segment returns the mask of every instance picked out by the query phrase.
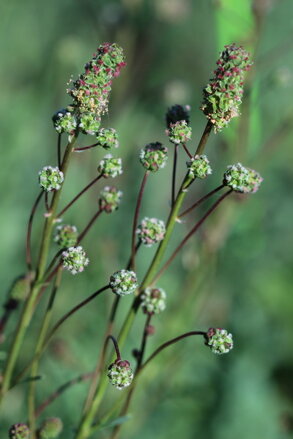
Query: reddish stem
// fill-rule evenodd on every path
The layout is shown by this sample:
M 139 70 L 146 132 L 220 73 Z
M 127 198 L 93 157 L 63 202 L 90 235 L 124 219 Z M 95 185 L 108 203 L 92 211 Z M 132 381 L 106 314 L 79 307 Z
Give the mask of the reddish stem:
M 187 214 L 202 203 L 204 201 L 214 194 L 216 193 L 224 187 L 226 186 L 222 184 L 223 185 L 221 185 L 215 189 L 211 191 L 207 194 L 201 198 L 195 203 L 178 216 L 178 218 L 181 218 Z
M 26 262 L 29 272 L 32 268 L 31 247 L 31 238 L 32 226 L 35 213 L 38 205 L 44 193 L 43 189 L 39 194 L 32 208 L 29 219 L 28 224 L 26 240 Z

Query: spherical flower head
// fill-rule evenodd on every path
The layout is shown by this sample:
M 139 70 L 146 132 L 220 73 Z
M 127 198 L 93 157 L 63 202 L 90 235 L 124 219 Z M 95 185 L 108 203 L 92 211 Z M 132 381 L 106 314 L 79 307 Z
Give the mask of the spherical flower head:
M 137 228 L 136 233 L 139 239 L 142 243 L 148 247 L 150 247 L 155 244 L 163 240 L 166 232 L 165 223 L 161 220 L 155 218 L 151 218 L 145 217 L 141 222 Z
M 77 244 L 78 234 L 77 229 L 75 226 L 67 225 L 63 224 L 65 225 L 60 225 L 56 227 L 55 233 L 54 240 L 61 248 L 73 247 Z
M 27 274 L 23 275 L 20 276 L 15 279 L 12 284 L 9 293 L 9 298 L 10 298 L 17 302 L 21 302 L 27 299 L 28 296 L 30 292 L 31 286 L 32 281 L 34 280 L 35 274 L 34 272 L 28 272 Z
M 100 193 L 99 204 L 100 208 L 105 212 L 107 213 L 111 213 L 118 209 L 123 194 L 122 191 L 120 191 L 115 187 L 106 186 Z
M 170 125 L 180 121 L 186 121 L 189 126 L 190 120 L 190 107 L 187 105 L 183 106 L 179 105 L 173 105 L 172 107 L 168 108 L 166 115 L 166 122 L 167 128 L 170 128 Z
M 27 425 L 22 423 L 18 423 L 11 426 L 9 430 L 9 439 L 29 439 L 30 435 L 30 433 L 29 429 Z
M 125 360 L 117 360 L 109 366 L 107 375 L 110 381 L 110 383 L 118 389 L 121 390 L 126 387 L 127 387 L 132 383 L 133 377 L 133 373 L 129 362 Z
M 137 277 L 135 273 L 135 272 L 128 270 L 122 269 L 122 270 L 115 272 L 110 278 L 110 287 L 114 293 L 120 296 L 124 296 L 129 294 L 134 293 L 134 292 L 138 286 Z
M 167 159 L 167 152 L 168 152 L 167 148 L 163 146 L 160 142 L 156 142 L 148 144 L 145 148 L 141 150 L 140 155 L 140 161 L 144 168 L 148 170 L 153 172 L 157 172 L 161 168 L 165 166 Z
M 201 108 L 203 112 L 213 125 L 215 132 L 219 131 L 229 123 L 232 118 L 239 115 L 239 107 L 241 103 L 243 92 L 243 84 L 245 73 L 252 65 L 249 58 L 249 54 L 241 47 L 238 47 L 234 44 L 226 45 L 217 62 L 217 68 L 214 72 L 214 76 L 206 87 L 203 92 L 204 96 L 203 103 Z
M 54 417 L 52 417 L 45 420 L 44 421 L 39 431 L 39 435 L 40 439 L 53 439 L 57 438 L 62 431 L 63 429 L 63 424 L 60 418 Z
M 166 133 L 169 137 L 169 139 L 172 143 L 176 144 L 180 144 L 188 142 L 191 139 L 192 131 L 191 127 L 189 126 L 185 120 L 181 120 L 183 121 L 179 121 L 174 124 L 170 124 L 170 128 L 166 131 Z
M 79 247 L 69 247 L 66 251 L 62 252 L 62 266 L 69 271 L 74 275 L 83 271 L 85 267 L 89 264 L 89 260 L 86 256 L 85 252 L 81 246 L 77 246 Z
M 144 291 L 141 296 L 141 305 L 144 313 L 149 314 L 158 314 L 165 310 L 166 306 L 166 295 L 165 291 L 161 288 L 153 288 L 148 287 Z
M 237 192 L 244 193 L 255 193 L 258 189 L 263 179 L 257 172 L 251 169 L 245 167 L 240 163 L 232 165 L 228 166 L 228 167 L 224 174 L 223 184 L 229 187 Z
M 116 130 L 112 128 L 102 128 L 96 133 L 97 141 L 101 147 L 102 146 L 105 149 L 118 148 L 119 146 L 118 135 Z
M 206 336 L 206 343 L 211 349 L 213 353 L 217 354 L 221 354 L 228 353 L 233 347 L 233 343 L 232 334 L 228 333 L 227 330 L 220 328 L 211 328 L 207 331 Z
M 212 173 L 212 169 L 209 163 L 210 163 L 206 155 L 196 155 L 194 158 L 187 162 L 188 174 L 190 178 L 198 178 L 203 179 L 205 178 Z
M 57 132 L 60 134 L 65 132 L 71 135 L 73 135 L 76 129 L 77 125 L 76 116 L 75 118 L 74 112 L 74 108 L 72 107 L 67 107 L 67 108 L 60 110 L 54 114 L 52 118 L 54 126 Z
M 93 113 L 85 112 L 87 113 L 81 113 L 80 117 L 79 126 L 84 134 L 94 135 L 98 132 L 101 122 L 101 118 Z
M 119 76 L 121 68 L 125 66 L 125 62 L 122 48 L 115 44 L 105 43 L 98 47 L 98 48 L 92 59 L 85 65 L 84 73 L 80 75 L 76 81 L 70 83 L 70 87 L 67 91 L 73 98 L 74 104 L 78 109 L 80 113 L 91 113 L 99 117 L 108 111 L 109 96 L 111 89 L 112 79 Z
M 107 154 L 100 162 L 98 168 L 98 172 L 105 178 L 110 178 L 108 177 L 114 178 L 119 175 L 121 175 L 123 171 L 122 168 L 122 159 L 120 158 L 114 158 L 111 154 Z
M 59 190 L 64 180 L 64 176 L 62 171 L 60 171 L 58 167 L 45 166 L 39 173 L 39 181 L 40 185 L 45 191 L 49 192 L 55 190 Z

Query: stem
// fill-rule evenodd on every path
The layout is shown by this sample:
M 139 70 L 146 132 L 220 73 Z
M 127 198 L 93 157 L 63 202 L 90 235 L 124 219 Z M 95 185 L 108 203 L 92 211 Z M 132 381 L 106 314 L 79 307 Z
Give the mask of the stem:
M 52 230 L 57 208 L 61 193 L 62 187 L 59 191 L 55 191 L 53 196 L 51 208 L 51 216 L 46 219 L 42 239 L 38 264 L 38 267 L 35 281 L 30 294 L 26 302 L 20 319 L 18 325 L 14 339 L 10 349 L 3 374 L 3 378 L 1 388 L 0 401 L 3 396 L 9 389 L 12 375 L 19 351 L 21 347 L 26 330 L 29 325 L 34 309 L 34 304 L 41 286 L 44 273 L 47 261 L 49 247 L 51 238 Z M 75 136 L 68 144 L 66 148 L 62 164 L 60 169 L 65 176 L 68 167 L 73 145 L 76 140 Z
M 226 186 L 222 184 L 223 185 L 221 185 L 215 189 L 211 191 L 207 194 L 201 198 L 195 203 L 187 209 L 182 213 L 180 214 L 178 218 L 181 218 L 190 212 L 195 208 L 199 206 L 200 204 L 211 196 L 218 192 L 220 190 L 224 187 Z
M 120 361 L 121 360 L 121 356 L 118 344 L 116 339 L 112 335 L 108 335 L 106 339 L 105 344 L 107 344 L 108 340 L 111 340 L 113 343 L 117 359 L 117 361 Z
M 86 235 L 96 220 L 103 211 L 103 209 L 99 209 L 94 215 L 89 222 L 85 228 L 80 234 L 77 241 L 77 244 L 79 244 Z
M 99 143 L 99 142 L 85 147 L 74 148 L 74 152 L 82 152 L 82 151 L 90 149 L 100 144 Z
M 57 153 L 58 167 L 60 170 L 61 164 L 61 142 L 62 134 L 60 133 L 58 134 L 57 147 Z
M 136 246 L 135 242 L 136 232 L 139 214 L 143 195 L 147 179 L 149 175 L 150 171 L 146 171 L 143 178 L 139 192 L 137 200 L 133 222 L 132 232 L 131 253 L 131 260 L 130 269 L 135 270 L 135 260 Z
M 59 218 L 78 200 L 85 192 L 99 180 L 102 176 L 101 174 L 94 179 L 84 188 L 67 204 L 57 216 Z
M 208 217 L 216 208 L 227 196 L 233 192 L 232 188 L 218 199 L 206 213 L 196 224 L 181 242 L 163 266 L 153 279 L 152 283 L 155 283 L 162 274 L 169 266 L 174 259 L 182 248 L 190 238 L 199 228 Z
M 148 327 L 152 318 L 153 314 L 148 314 L 146 319 L 144 328 L 142 340 L 141 345 L 139 352 L 139 356 L 137 362 L 136 371 L 135 369 L 135 374 L 138 373 L 139 369 L 140 369 L 145 351 L 146 346 L 147 338 L 149 334 L 148 331 Z
M 33 379 L 29 382 L 28 401 L 29 423 L 32 439 L 36 438 L 35 437 L 36 424 L 35 413 L 35 404 L 36 382 L 33 378 L 38 375 L 39 363 L 40 356 L 39 355 L 42 351 L 43 346 L 52 315 L 53 307 L 57 291 L 59 287 L 61 282 L 62 273 L 62 269 L 63 268 L 59 267 L 55 281 L 45 314 L 40 330 L 39 335 L 36 346 L 34 356 L 35 360 L 32 362 L 30 377 Z
M 176 144 L 174 150 L 173 168 L 172 175 L 172 183 L 171 202 L 171 206 L 173 207 L 175 200 L 176 182 L 176 174 L 177 164 L 178 148 L 178 144 Z
M 201 155 L 203 152 L 209 136 L 211 132 L 213 125 L 209 120 L 206 125 L 205 129 L 203 133 L 196 151 L 194 155 L 194 156 L 199 155 Z
M 30 215 L 28 223 L 26 241 L 26 263 L 29 271 L 31 271 L 32 267 L 31 248 L 31 238 L 32 226 L 35 213 L 38 205 L 44 193 L 42 189 L 33 205 Z
M 187 144 L 182 143 L 182 145 L 185 151 L 189 158 L 192 158 L 193 157 L 189 150 L 188 149 L 186 145 Z
M 93 376 L 93 372 L 88 372 L 90 373 L 83 374 L 75 378 L 70 380 L 61 386 L 45 400 L 42 404 L 38 406 L 35 413 L 35 417 L 38 418 L 47 407 L 52 403 L 63 393 L 67 390 L 74 385 L 85 381 L 89 379 Z
M 50 216 L 50 208 L 48 199 L 49 195 L 48 192 L 45 192 L 45 204 L 46 214 L 49 214 Z
M 141 370 L 145 368 L 147 364 L 149 364 L 151 360 L 152 360 L 162 351 L 166 348 L 179 341 L 187 337 L 189 337 L 195 335 L 201 335 L 205 337 L 206 337 L 206 332 L 200 331 L 192 331 L 181 335 L 166 342 L 159 346 L 150 356 L 141 367 Z

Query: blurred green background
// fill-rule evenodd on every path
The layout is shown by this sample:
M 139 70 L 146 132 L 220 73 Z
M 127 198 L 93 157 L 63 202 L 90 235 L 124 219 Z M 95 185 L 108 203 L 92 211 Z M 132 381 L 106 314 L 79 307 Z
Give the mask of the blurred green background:
M 51 121 L 52 114 L 70 102 L 65 90 L 68 79 L 77 75 L 100 43 L 104 41 L 116 42 L 125 49 L 128 65 L 114 82 L 109 114 L 103 121 L 104 126 L 113 126 L 118 130 L 121 144 L 118 152 L 124 160 L 124 175 L 114 182 L 125 193 L 120 210 L 111 216 L 102 216 L 83 244 L 92 262 L 84 273 L 75 277 L 65 272 L 56 305 L 54 320 L 106 282 L 110 274 L 125 266 L 129 253 L 133 208 L 143 172 L 137 158 L 140 149 L 147 143 L 158 140 L 166 144 L 164 113 L 171 104 L 191 104 L 194 149 L 207 121 L 199 110 L 202 90 L 209 79 L 222 45 L 235 42 L 253 53 L 254 65 L 247 80 L 241 117 L 216 136 L 212 134 L 206 151 L 215 170 L 209 180 L 196 182 L 189 195 L 190 202 L 220 184 L 225 167 L 236 161 L 257 169 L 265 179 L 259 192 L 251 197 L 232 196 L 209 220 L 181 254 L 159 283 L 168 293 L 168 309 L 154 320 L 156 334 L 149 340 L 148 353 L 162 342 L 183 332 L 217 326 L 228 328 L 234 334 L 235 348 L 228 356 L 216 357 L 196 339 L 188 339 L 164 352 L 142 377 L 130 411 L 133 415 L 122 430 L 122 439 L 144 438 L 227 439 L 285 439 L 293 436 L 293 367 L 292 333 L 293 297 L 292 169 L 293 65 L 293 0 L 64 0 L 36 1 L 4 0 L 0 3 L 1 89 L 0 112 L 1 145 L 1 284 L 3 304 L 13 278 L 25 271 L 24 254 L 25 231 L 30 208 L 38 192 L 37 173 L 42 166 L 56 163 L 56 136 Z M 106 315 L 114 298 L 109 293 L 73 317 L 55 337 L 41 363 L 42 380 L 38 384 L 38 402 L 42 401 L 56 388 L 67 380 L 93 369 L 101 348 Z M 169 164 L 163 171 L 152 176 L 147 187 L 141 215 L 166 219 L 170 203 L 171 146 Z M 65 425 L 63 438 L 72 438 L 88 386 L 79 383 L 48 408 L 45 415 L 62 417 Z M 66 203 L 95 175 L 97 163 L 105 152 L 95 149 L 74 157 L 61 202 Z M 9 424 L 26 420 L 26 384 L 15 388 L 9 395 L 0 422 L 1 438 L 6 438 Z M 97 208 L 98 192 L 102 182 L 69 211 L 65 220 L 82 229 Z M 23 347 L 19 369 L 27 363 L 39 328 L 46 300 L 45 295 Z M 131 359 L 131 350 L 139 345 L 144 317 L 140 314 L 122 355 Z M 138 276 L 142 278 L 155 249 L 143 249 L 138 258 Z M 9 323 L 7 340 L 1 347 L 0 370 L 17 316 Z M 178 227 L 171 248 L 194 222 L 192 218 Z M 116 334 L 132 299 L 128 297 L 123 300 L 115 332 Z M 117 398 L 117 392 L 110 387 L 102 412 Z M 37 246 L 41 230 L 41 214 L 35 224 L 34 242 Z M 179 174 L 184 175 L 186 157 L 182 153 Z M 110 430 L 105 430 L 93 437 L 109 438 Z M 83 145 L 93 142 L 87 137 Z

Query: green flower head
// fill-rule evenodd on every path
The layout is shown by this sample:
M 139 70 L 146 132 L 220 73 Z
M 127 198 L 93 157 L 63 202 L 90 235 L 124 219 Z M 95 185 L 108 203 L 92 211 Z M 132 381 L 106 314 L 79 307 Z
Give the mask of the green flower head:
M 25 424 L 19 423 L 11 426 L 9 432 L 9 439 L 29 439 L 30 435 L 30 432 L 28 426 Z
M 217 354 L 221 354 L 228 353 L 233 347 L 233 343 L 232 334 L 227 333 L 227 330 L 220 328 L 211 328 L 207 331 L 206 336 L 206 343 L 211 349 L 213 353 Z
M 170 124 L 170 127 L 166 132 L 169 137 L 169 139 L 172 143 L 176 144 L 180 144 L 188 142 L 191 139 L 192 131 L 191 127 L 189 126 L 185 120 L 181 120 L 183 121 L 179 121 L 174 124 Z
M 60 418 L 54 417 L 50 417 L 52 418 L 47 418 L 43 423 L 39 431 L 39 433 L 40 439 L 54 439 L 58 437 L 62 431 L 63 429 L 63 424 Z
M 122 269 L 122 270 L 115 272 L 110 278 L 110 287 L 114 293 L 120 296 L 123 296 L 134 293 L 134 292 L 138 286 L 137 277 L 135 273 L 135 272 L 128 270 Z
M 59 134 L 64 133 L 64 132 L 72 135 L 75 132 L 77 125 L 76 117 L 75 116 L 73 107 L 68 107 L 65 109 L 60 110 L 54 114 L 52 119 L 53 121 L 54 126 L 56 130 Z
M 111 128 L 102 128 L 96 133 L 97 141 L 101 147 L 102 146 L 104 149 L 108 149 L 115 148 L 119 147 L 118 135 L 115 129 Z
M 116 188 L 114 187 L 106 186 L 100 193 L 99 204 L 100 208 L 105 212 L 107 213 L 111 213 L 118 209 L 123 193 Z
M 166 232 L 165 223 L 161 220 L 155 218 L 151 218 L 145 217 L 141 222 L 138 227 L 136 231 L 137 236 L 142 243 L 148 247 L 150 247 L 155 244 L 163 240 Z
M 62 171 L 60 171 L 58 167 L 45 166 L 39 173 L 39 181 L 40 185 L 45 191 L 49 192 L 55 190 L 59 190 L 64 180 L 64 176 Z
M 107 375 L 110 381 L 110 383 L 118 389 L 121 390 L 126 387 L 127 387 L 132 383 L 133 377 L 133 373 L 129 362 L 125 360 L 117 360 L 109 366 Z
M 84 271 L 85 266 L 89 265 L 89 260 L 86 256 L 86 254 L 81 246 L 77 246 L 79 247 L 69 247 L 66 251 L 62 252 L 62 266 L 69 271 L 74 275 L 83 271 Z
M 84 134 L 94 135 L 98 132 L 101 122 L 101 118 L 93 113 L 89 112 L 83 112 L 85 113 L 81 113 L 80 117 L 79 126 Z
M 110 178 L 108 177 L 114 178 L 119 175 L 123 174 L 122 165 L 122 159 L 120 158 L 114 158 L 111 154 L 107 154 L 100 162 L 98 168 L 97 168 L 99 173 L 105 178 Z
M 161 168 L 165 167 L 167 159 L 167 155 L 168 149 L 158 142 L 154 142 L 149 144 L 145 146 L 145 148 L 141 150 L 140 155 L 140 161 L 142 165 L 143 165 L 145 169 L 153 172 L 157 172 Z
M 187 166 L 189 174 L 189 177 L 193 178 L 198 178 L 203 179 L 205 178 L 212 173 L 212 170 L 210 166 L 209 161 L 206 155 L 196 155 L 194 158 L 187 162 Z
M 255 193 L 259 188 L 263 180 L 259 173 L 251 169 L 245 167 L 240 163 L 232 165 L 228 166 L 228 167 L 224 174 L 223 184 L 231 188 L 236 192 L 245 193 Z
M 165 291 L 161 288 L 153 288 L 149 287 L 144 290 L 144 291 L 141 296 L 141 306 L 143 310 L 144 313 L 149 314 L 158 314 L 165 310 L 166 306 L 166 295 Z
M 61 248 L 74 247 L 77 243 L 78 234 L 77 229 L 75 226 L 68 225 L 64 224 L 65 225 L 60 225 L 56 227 L 55 233 L 54 240 Z

